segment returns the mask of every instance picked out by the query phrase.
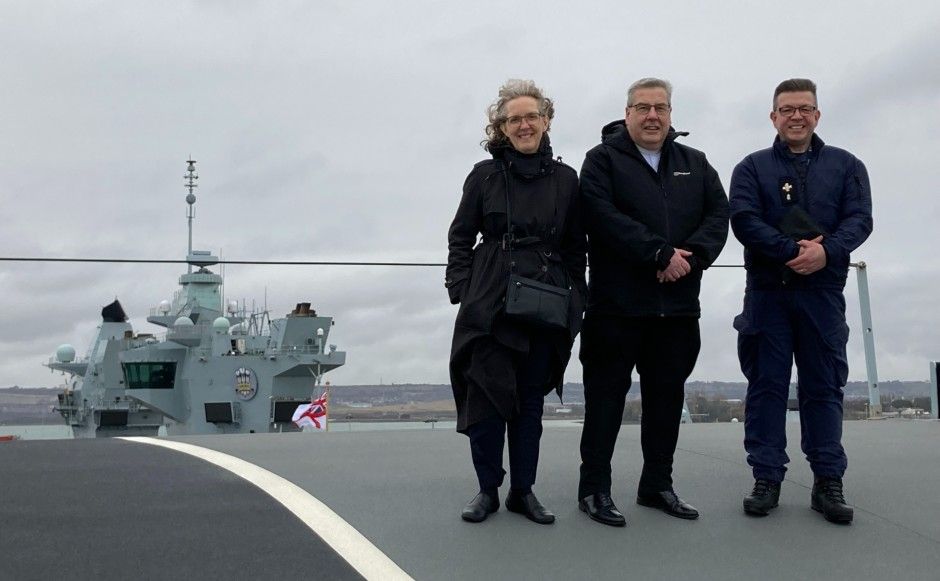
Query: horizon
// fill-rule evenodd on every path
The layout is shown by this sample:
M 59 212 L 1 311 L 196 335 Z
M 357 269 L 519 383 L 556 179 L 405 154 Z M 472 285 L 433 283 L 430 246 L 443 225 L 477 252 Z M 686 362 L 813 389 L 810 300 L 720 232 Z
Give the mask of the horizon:
M 426 383 L 410 382 L 397 382 L 393 383 L 332 384 L 328 387 L 405 387 L 409 386 L 422 387 L 427 386 L 440 387 L 451 386 L 449 382 Z M 890 379 L 878 381 L 879 389 L 894 384 L 918 384 L 931 385 L 931 380 L 911 380 Z M 690 380 L 686 382 L 686 386 L 698 384 L 725 384 L 739 386 L 747 386 L 747 380 L 734 381 L 716 380 Z M 15 384 L 1 387 L 0 390 L 19 389 L 38 389 L 61 390 L 64 386 L 19 385 Z M 867 380 L 850 380 L 846 383 L 846 387 L 850 386 L 867 385 Z M 565 381 L 562 386 L 574 385 L 583 387 L 583 382 Z M 634 387 L 640 383 L 637 379 L 632 383 Z M 794 381 L 790 385 L 795 388 L 798 383 Z M 326 384 L 319 387 L 326 387 Z

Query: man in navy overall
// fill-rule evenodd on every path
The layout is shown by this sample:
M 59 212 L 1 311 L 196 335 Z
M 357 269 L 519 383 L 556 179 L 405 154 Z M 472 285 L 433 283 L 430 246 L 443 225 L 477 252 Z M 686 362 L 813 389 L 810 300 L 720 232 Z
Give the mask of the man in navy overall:
M 810 505 L 834 523 L 851 523 L 854 510 L 844 500 L 842 478 L 848 462 L 842 445 L 843 391 L 848 372 L 846 346 L 848 335 L 843 291 L 847 277 L 850 253 L 860 246 L 872 232 L 872 208 L 868 175 L 863 163 L 847 151 L 824 144 L 814 131 L 820 117 L 815 84 L 807 79 L 789 79 L 776 87 L 770 118 L 778 134 L 772 147 L 748 155 L 733 171 L 730 189 L 731 227 L 744 248 L 747 279 L 743 311 L 735 320 L 741 369 L 748 380 L 744 444 L 755 481 L 754 489 L 744 500 L 744 511 L 753 515 L 765 516 L 777 505 L 787 463 L 785 422 L 791 371 L 795 359 L 801 428 L 801 446 L 815 476 Z

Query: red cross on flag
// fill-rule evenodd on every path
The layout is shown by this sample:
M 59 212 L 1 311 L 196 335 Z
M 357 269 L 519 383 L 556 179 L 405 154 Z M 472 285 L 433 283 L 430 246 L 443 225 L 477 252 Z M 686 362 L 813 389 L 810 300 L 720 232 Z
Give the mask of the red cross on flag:
M 307 428 L 318 431 L 322 431 L 326 429 L 327 419 L 327 394 L 323 393 L 319 398 L 313 400 L 308 404 L 300 404 L 292 416 L 292 422 L 302 429 Z

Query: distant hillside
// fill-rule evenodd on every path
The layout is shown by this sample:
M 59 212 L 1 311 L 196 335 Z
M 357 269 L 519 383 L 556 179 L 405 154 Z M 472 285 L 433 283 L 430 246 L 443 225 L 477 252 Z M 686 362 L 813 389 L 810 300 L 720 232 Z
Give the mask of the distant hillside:
M 686 393 L 699 393 L 706 396 L 718 396 L 723 399 L 744 399 L 746 391 L 746 384 L 737 382 L 689 382 L 686 386 Z M 895 381 L 879 382 L 879 388 L 883 399 L 887 397 L 891 400 L 900 398 L 909 399 L 916 396 L 929 396 L 930 388 L 930 382 Z M 852 381 L 847 384 L 844 390 L 847 398 L 868 398 L 868 382 Z M 791 383 L 791 396 L 796 397 L 796 385 Z
M 0 388 L 0 423 L 11 424 L 48 424 L 65 423 L 60 415 L 52 410 L 57 401 L 58 389 L 36 388 L 23 388 L 16 386 L 10 388 Z
M 410 401 L 434 401 L 452 398 L 451 385 L 429 384 L 395 384 L 393 385 L 374 385 L 332 386 L 332 394 L 335 401 L 343 403 L 398 403 Z M 746 391 L 746 384 L 741 382 L 705 382 L 693 381 L 686 384 L 687 395 L 699 394 L 709 398 L 728 399 L 744 399 Z M 909 399 L 916 396 L 929 396 L 930 382 L 888 381 L 879 384 L 883 398 L 895 399 L 900 398 Z M 563 388 L 564 402 L 584 402 L 583 385 L 579 383 L 566 383 Z M 848 398 L 868 398 L 868 382 L 849 382 L 844 390 Z M 628 397 L 632 399 L 638 399 L 641 391 L 638 383 L 631 387 Z M 551 401 L 555 396 L 551 393 L 547 399 Z M 795 384 L 790 389 L 795 395 Z
M 390 385 L 366 385 L 332 386 L 331 391 L 334 405 L 341 407 L 378 407 L 396 405 L 407 405 L 434 408 L 423 404 L 434 402 L 452 402 L 451 385 L 439 384 L 394 384 Z M 52 410 L 57 402 L 58 389 L 14 387 L 0 388 L 0 423 L 14 424 L 62 423 L 61 417 Z M 738 382 L 696 382 L 687 383 L 686 391 L 688 395 L 699 395 L 711 400 L 745 399 L 746 384 Z M 930 383 L 926 382 L 887 381 L 880 384 L 882 399 L 888 402 L 898 399 L 911 400 L 915 397 L 929 396 Z M 565 403 L 584 403 L 583 385 L 579 383 L 564 384 L 563 399 Z M 850 382 L 845 389 L 847 399 L 868 399 L 868 387 L 866 382 Z M 628 396 L 631 401 L 638 399 L 641 392 L 639 385 L 633 385 Z M 556 395 L 550 394 L 546 399 L 547 404 L 557 402 Z M 791 397 L 795 397 L 795 385 L 791 389 Z

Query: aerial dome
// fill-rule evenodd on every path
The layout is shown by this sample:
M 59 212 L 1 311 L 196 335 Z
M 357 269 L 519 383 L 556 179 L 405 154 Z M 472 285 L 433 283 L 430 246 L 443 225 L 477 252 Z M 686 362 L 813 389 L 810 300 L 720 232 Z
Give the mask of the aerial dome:
M 221 333 L 227 333 L 229 330 L 231 325 L 228 319 L 224 317 L 220 316 L 214 320 L 212 326 L 215 331 Z
M 68 344 L 63 344 L 57 348 L 55 357 L 58 362 L 63 363 L 69 363 L 74 361 L 76 354 L 76 350 L 72 345 Z
M 185 316 L 180 316 L 174 323 L 174 327 L 190 327 L 195 326 L 193 322 L 190 318 Z
M 169 300 L 162 300 L 158 307 L 159 312 L 164 315 L 168 314 L 171 308 L 171 304 Z

